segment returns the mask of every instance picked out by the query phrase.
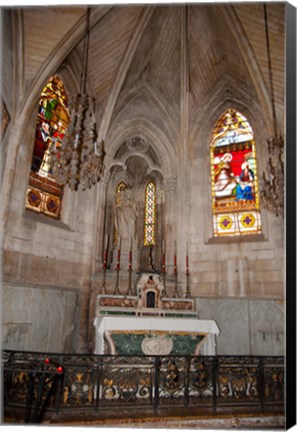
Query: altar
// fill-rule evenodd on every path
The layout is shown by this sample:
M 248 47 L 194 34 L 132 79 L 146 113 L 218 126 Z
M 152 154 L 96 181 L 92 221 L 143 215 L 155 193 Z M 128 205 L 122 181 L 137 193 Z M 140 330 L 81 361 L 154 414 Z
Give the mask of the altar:
M 215 321 L 184 318 L 136 317 L 115 316 L 111 317 L 96 317 L 94 323 L 96 330 L 95 354 L 139 355 L 215 355 L 216 351 L 216 338 L 219 334 L 219 330 Z
M 96 315 L 94 320 L 95 332 L 95 354 L 126 355 L 216 355 L 216 338 L 219 334 L 218 325 L 212 320 L 200 320 L 196 311 L 194 299 L 187 297 L 168 297 L 161 276 L 155 273 L 142 273 L 136 285 L 136 292 L 124 295 L 119 293 L 113 294 L 104 293 L 97 296 Z

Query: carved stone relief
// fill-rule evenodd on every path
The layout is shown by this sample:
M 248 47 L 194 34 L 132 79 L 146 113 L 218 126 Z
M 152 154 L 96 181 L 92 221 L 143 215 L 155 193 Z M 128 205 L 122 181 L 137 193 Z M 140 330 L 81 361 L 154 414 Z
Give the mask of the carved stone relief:
M 284 306 L 272 300 L 259 300 L 233 299 L 217 300 L 205 299 L 196 299 L 196 308 L 199 314 L 200 319 L 215 319 L 221 332 L 217 340 L 217 354 L 222 355 L 234 354 L 237 355 L 284 355 Z
M 73 345 L 69 338 L 75 338 L 75 327 L 74 322 L 69 322 L 69 316 L 74 318 L 77 305 L 77 293 L 73 292 L 68 292 L 69 296 L 64 296 L 63 290 L 32 287 L 25 287 L 10 285 L 3 286 L 3 348 L 6 349 L 57 352 L 63 352 L 66 337 L 68 347 L 72 347 L 72 351 L 74 351 Z M 73 307 L 70 311 L 67 301 Z
M 275 302 L 255 301 L 251 301 L 250 305 L 251 325 L 251 335 L 252 355 L 260 351 L 264 355 L 284 355 L 284 308 Z
M 247 313 L 247 304 L 245 301 L 229 299 L 230 300 L 214 300 L 200 299 L 196 301 L 200 319 L 213 319 L 216 321 L 221 332 L 217 340 L 217 353 L 222 355 L 235 354 L 248 354 L 249 348 L 248 324 Z M 206 310 L 208 316 L 205 315 Z

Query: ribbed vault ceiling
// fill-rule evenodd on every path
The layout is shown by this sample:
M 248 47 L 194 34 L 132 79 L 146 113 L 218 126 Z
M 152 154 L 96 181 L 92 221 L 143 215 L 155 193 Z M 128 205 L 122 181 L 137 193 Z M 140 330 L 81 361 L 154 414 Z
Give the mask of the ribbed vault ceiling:
M 228 77 L 245 87 L 254 98 L 258 96 L 249 65 L 249 57 L 240 48 L 227 17 L 232 8 L 232 17 L 237 19 L 241 29 L 241 35 L 247 43 L 259 69 L 266 92 L 270 93 L 269 73 L 266 46 L 263 3 L 239 4 L 232 5 L 208 4 L 189 5 L 187 12 L 187 30 L 182 29 L 185 5 L 159 5 L 151 6 L 135 5 L 113 6 L 100 15 L 105 6 L 92 6 L 88 75 L 88 83 L 97 101 L 99 118 L 103 115 L 111 94 L 116 89 L 115 98 L 117 102 L 122 94 L 126 94 L 137 85 L 146 81 L 168 108 L 174 121 L 179 120 L 181 82 L 182 42 L 186 37 L 186 59 L 191 105 L 196 107 L 203 103 L 218 83 Z M 73 44 L 72 49 L 62 57 L 63 50 L 62 39 L 70 40 L 77 29 L 81 28 L 80 41 L 85 31 L 84 21 L 85 7 L 51 7 L 33 8 L 29 7 L 22 10 L 24 41 L 23 81 L 28 85 L 36 80 L 41 70 L 47 65 L 48 59 L 57 51 L 61 57 L 61 63 L 69 55 L 68 60 L 82 54 L 82 42 Z M 284 88 L 284 3 L 267 4 L 275 97 L 280 119 L 283 114 Z M 154 8 L 147 20 L 141 21 L 146 8 Z M 75 74 L 79 80 L 80 70 L 75 70 Z M 112 111 L 116 113 L 116 101 Z

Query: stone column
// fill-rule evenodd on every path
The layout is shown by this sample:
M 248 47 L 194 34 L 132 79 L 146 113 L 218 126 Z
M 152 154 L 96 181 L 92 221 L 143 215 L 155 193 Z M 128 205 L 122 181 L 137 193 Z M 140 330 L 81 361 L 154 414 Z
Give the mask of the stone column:
M 92 251 L 93 252 L 92 259 L 92 275 L 102 273 L 103 267 L 104 239 L 105 214 L 107 186 L 110 178 L 110 173 L 106 173 L 98 184 L 98 192 L 96 198 L 96 202 L 95 211 L 96 211 L 94 223 L 94 239 Z M 93 277 L 90 282 L 88 298 L 88 324 L 87 322 L 88 330 L 88 348 L 90 352 L 93 352 L 94 346 L 94 333 L 93 322 L 95 317 L 97 296 L 101 290 L 102 284 L 102 280 L 97 280 Z
M 174 243 L 176 239 L 176 213 L 177 209 L 176 200 L 176 178 L 170 178 L 164 181 L 165 196 L 164 209 L 164 222 L 165 228 L 164 230 L 165 236 L 166 262 L 166 270 L 168 273 L 168 267 L 170 274 L 173 270 Z

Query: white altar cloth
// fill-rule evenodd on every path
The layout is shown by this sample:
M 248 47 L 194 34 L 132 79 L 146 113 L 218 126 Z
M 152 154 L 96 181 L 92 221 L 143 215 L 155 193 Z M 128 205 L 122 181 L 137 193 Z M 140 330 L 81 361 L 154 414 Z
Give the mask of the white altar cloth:
M 96 329 L 96 333 L 95 354 L 104 354 L 104 336 L 106 331 L 118 330 L 123 331 L 132 330 L 169 331 L 169 332 L 178 331 L 202 333 L 207 334 L 204 341 L 201 345 L 200 353 L 203 355 L 216 355 L 216 337 L 220 332 L 215 321 L 211 320 L 205 320 L 181 318 L 136 317 L 116 316 L 111 316 L 109 317 L 96 317 L 94 321 L 94 325 Z

